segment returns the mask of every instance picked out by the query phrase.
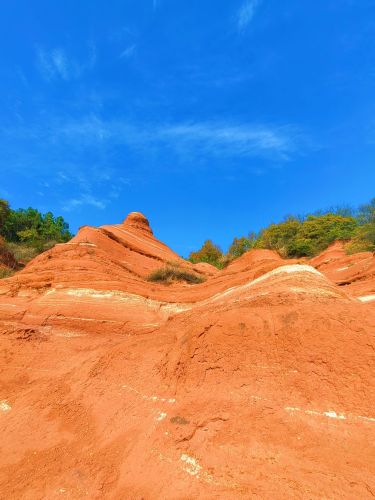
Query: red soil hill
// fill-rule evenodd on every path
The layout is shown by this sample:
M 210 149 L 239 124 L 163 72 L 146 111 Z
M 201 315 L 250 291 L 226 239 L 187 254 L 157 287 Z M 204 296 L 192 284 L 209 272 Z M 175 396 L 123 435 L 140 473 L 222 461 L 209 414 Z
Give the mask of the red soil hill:
M 252 250 L 218 273 L 207 266 L 188 264 L 154 237 L 145 217 L 133 212 L 123 224 L 98 228 L 83 227 L 73 240 L 39 256 L 14 277 L 0 282 L 0 330 L 2 343 L 0 407 L 2 430 L 2 453 L 0 459 L 0 490 L 3 498 L 130 498 L 134 499 L 247 498 L 372 498 L 375 494 L 375 379 L 375 311 L 370 301 L 359 301 L 356 287 L 330 279 L 339 260 L 344 258 L 339 247 L 312 262 L 318 269 L 295 261 L 285 261 L 272 251 Z M 168 286 L 147 282 L 147 274 L 171 261 L 208 278 L 200 285 L 179 284 Z M 363 267 L 367 290 L 371 290 L 371 272 Z

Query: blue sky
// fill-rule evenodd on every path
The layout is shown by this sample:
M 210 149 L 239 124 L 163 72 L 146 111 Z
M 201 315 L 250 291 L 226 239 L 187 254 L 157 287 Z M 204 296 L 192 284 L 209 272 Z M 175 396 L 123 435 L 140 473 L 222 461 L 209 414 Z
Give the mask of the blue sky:
M 30 206 L 64 216 L 74 231 L 83 224 L 97 225 L 120 222 L 129 211 L 142 211 L 149 219 L 156 235 L 184 256 L 210 237 L 225 249 L 233 238 L 281 219 L 287 213 L 303 213 L 339 204 L 357 205 L 375 196 L 375 2 L 371 0 L 316 0 L 312 2 L 269 0 L 60 0 L 7 0 L 2 2 L 0 22 L 0 165 L 1 173 L 0 196 L 9 200 L 13 208 Z

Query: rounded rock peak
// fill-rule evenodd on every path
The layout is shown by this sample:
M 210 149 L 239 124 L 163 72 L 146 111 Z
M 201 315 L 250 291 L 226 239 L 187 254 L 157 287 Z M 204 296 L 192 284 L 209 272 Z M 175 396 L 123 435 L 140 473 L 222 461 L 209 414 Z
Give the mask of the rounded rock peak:
M 130 212 L 123 222 L 124 225 L 130 228 L 135 228 L 133 229 L 141 230 L 150 234 L 154 234 L 153 233 L 148 220 L 142 213 L 138 212 Z

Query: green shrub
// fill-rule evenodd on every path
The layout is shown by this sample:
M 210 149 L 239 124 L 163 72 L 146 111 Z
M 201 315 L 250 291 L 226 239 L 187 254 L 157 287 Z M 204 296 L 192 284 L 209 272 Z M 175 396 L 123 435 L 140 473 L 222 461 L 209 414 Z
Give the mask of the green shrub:
M 204 282 L 204 278 L 188 271 L 182 269 L 176 266 L 167 266 L 156 270 L 151 273 L 148 278 L 148 281 L 169 284 L 173 282 L 179 282 L 183 281 L 190 284 L 196 284 Z
M 334 213 L 327 213 L 320 215 L 308 215 L 305 220 L 301 220 L 294 217 L 290 217 L 282 223 L 276 224 L 272 224 L 267 228 L 262 231 L 256 243 L 256 248 L 266 248 L 278 251 L 282 257 L 301 257 L 305 256 L 310 257 L 319 253 L 325 249 L 333 242 L 337 240 L 350 241 L 356 233 L 358 226 L 358 222 L 356 218 L 352 216 L 346 216 Z

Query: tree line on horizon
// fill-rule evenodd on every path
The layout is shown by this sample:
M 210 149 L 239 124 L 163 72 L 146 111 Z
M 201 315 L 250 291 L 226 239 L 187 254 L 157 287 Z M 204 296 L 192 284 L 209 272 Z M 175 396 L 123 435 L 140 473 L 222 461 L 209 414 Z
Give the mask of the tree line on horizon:
M 16 210 L 12 209 L 8 201 L 0 198 L 0 235 L 5 241 L 9 250 L 13 253 L 17 261 L 26 263 L 40 253 L 50 248 L 55 244 L 69 241 L 73 237 L 69 230 L 69 225 L 62 216 L 55 217 L 52 212 L 42 213 L 36 209 L 30 207 L 26 209 L 21 208 Z
M 226 253 L 211 240 L 206 240 L 200 249 L 190 253 L 188 260 L 194 263 L 203 262 L 222 268 L 251 249 L 269 249 L 278 252 L 283 258 L 313 257 L 324 250 L 335 241 L 340 240 L 345 242 L 345 248 L 348 254 L 364 251 L 375 251 L 375 197 L 370 202 L 355 209 L 345 207 L 334 208 L 303 216 L 288 215 L 280 222 L 271 224 L 258 233 L 252 232 L 245 236 L 235 237 Z M 4 238 L 10 251 L 15 255 L 17 261 L 25 263 L 38 254 L 50 248 L 55 244 L 69 241 L 73 236 L 69 230 L 69 224 L 60 216 L 55 217 L 50 211 L 44 214 L 33 208 L 12 210 L 8 201 L 0 199 L 0 236 Z
M 194 263 L 205 262 L 213 265 L 218 268 L 222 268 L 248 251 L 255 248 L 274 250 L 285 258 L 313 257 L 323 251 L 333 242 L 339 240 L 345 242 L 345 248 L 348 254 L 364 251 L 375 251 L 375 197 L 369 203 L 361 206 L 357 210 L 345 207 L 332 208 L 325 211 L 319 211 L 309 215 L 301 216 L 287 215 L 282 222 L 271 224 L 257 233 L 251 232 L 247 236 L 235 237 L 226 253 L 211 240 L 206 240 L 200 249 L 190 253 L 188 260 Z

